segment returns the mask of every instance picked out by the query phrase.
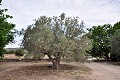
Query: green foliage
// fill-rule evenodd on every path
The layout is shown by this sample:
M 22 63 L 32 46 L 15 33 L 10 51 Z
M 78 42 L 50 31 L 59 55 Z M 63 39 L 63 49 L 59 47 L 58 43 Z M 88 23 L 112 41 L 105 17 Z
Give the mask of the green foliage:
M 13 17 L 4 13 L 5 11 L 6 13 L 7 9 L 0 9 L 0 55 L 1 57 L 4 53 L 3 50 L 4 52 L 3 48 L 6 47 L 4 46 L 13 41 L 14 37 L 14 32 L 11 30 L 16 26 L 14 24 L 7 22 L 8 17 L 9 18 L 11 18 Z
M 114 34 L 116 30 L 120 29 L 120 22 L 118 22 L 114 24 L 113 28 Z
M 88 55 L 87 55 L 86 51 L 91 49 L 92 45 L 91 41 L 88 37 L 88 35 L 89 35 L 91 34 L 87 33 L 85 34 L 81 37 L 79 42 L 76 43 L 79 44 L 75 50 L 74 48 L 74 53 L 76 54 L 72 56 L 75 56 L 71 59 L 71 58 L 66 59 L 67 61 L 71 60 L 70 61 L 75 61 L 79 62 L 77 61 L 83 62 L 87 61 L 85 60 Z
M 119 60 L 120 62 L 120 29 L 119 29 L 117 30 L 116 30 L 115 34 L 113 36 L 110 40 L 111 52 L 111 59 L 114 60 Z M 120 25 L 119 24 L 119 26 L 120 26 Z
M 81 35 L 84 33 L 83 26 L 84 28 L 84 24 L 83 20 L 80 24 L 77 17 L 65 17 L 65 15 L 64 13 L 59 16 L 60 17 L 55 16 L 51 17 L 42 16 L 35 21 L 35 24 L 31 25 L 26 29 L 23 40 L 23 45 L 26 50 L 31 53 L 38 54 L 40 53 L 54 56 L 56 58 L 53 60 L 57 60 L 61 58 L 59 57 L 68 58 L 75 58 L 74 55 L 79 54 L 81 53 L 78 51 L 82 50 L 80 48 Z
M 21 49 L 17 50 L 15 52 L 16 57 L 17 56 L 23 56 L 24 55 L 24 51 Z
M 15 54 L 15 51 L 13 50 L 9 50 L 11 51 L 4 50 L 4 54 Z
M 109 39 L 111 34 L 110 31 L 110 29 L 113 27 L 109 24 L 105 24 L 107 25 L 97 26 L 93 26 L 93 28 L 89 29 L 90 33 L 89 37 L 92 41 L 92 46 L 93 44 L 92 50 L 89 51 L 91 52 L 89 52 L 92 56 L 97 57 L 101 57 L 106 56 L 107 58 L 107 56 L 110 52 Z
M 92 41 L 92 49 L 88 51 L 86 51 L 94 57 L 104 57 L 104 56 L 108 59 L 109 59 L 109 55 L 111 52 L 111 47 L 113 46 L 110 46 L 110 38 L 115 34 L 116 30 L 120 29 L 120 22 L 116 22 L 118 23 L 114 24 L 114 26 L 109 25 L 111 24 L 107 24 L 100 26 L 93 26 L 93 28 L 89 29 L 89 33 L 90 33 L 89 37 Z M 113 55 L 112 53 L 111 58 Z

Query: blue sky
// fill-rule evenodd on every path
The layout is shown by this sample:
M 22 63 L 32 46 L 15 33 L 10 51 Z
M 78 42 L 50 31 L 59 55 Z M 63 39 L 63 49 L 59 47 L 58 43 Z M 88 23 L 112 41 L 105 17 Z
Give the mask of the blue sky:
M 15 24 L 16 24 L 16 29 L 21 30 L 19 29 L 25 28 L 29 25 L 33 24 L 34 23 L 33 19 L 35 19 L 39 17 L 40 16 L 46 15 L 47 16 L 58 16 L 62 13 L 64 12 L 66 15 L 67 16 L 78 16 L 82 22 L 83 21 L 84 21 L 87 28 L 89 28 L 93 26 L 94 25 L 99 25 L 106 24 L 108 23 L 113 24 L 119 21 L 120 21 L 120 0 L 3 0 L 2 3 L 2 8 L 6 8 L 8 9 L 8 13 L 13 16 L 13 19 L 9 21 Z M 5 47 L 19 47 L 18 44 L 19 44 L 22 37 L 16 37 L 15 39 L 17 40 L 16 44 L 8 45 Z

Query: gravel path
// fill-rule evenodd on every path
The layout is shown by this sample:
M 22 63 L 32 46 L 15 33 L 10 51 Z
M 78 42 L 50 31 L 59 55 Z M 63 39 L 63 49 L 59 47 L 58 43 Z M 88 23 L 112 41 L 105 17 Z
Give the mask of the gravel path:
M 86 66 L 87 66 L 93 70 L 91 74 L 91 79 L 94 80 L 120 80 L 120 66 L 113 65 L 106 63 L 105 63 L 91 62 L 89 65 L 87 62 Z

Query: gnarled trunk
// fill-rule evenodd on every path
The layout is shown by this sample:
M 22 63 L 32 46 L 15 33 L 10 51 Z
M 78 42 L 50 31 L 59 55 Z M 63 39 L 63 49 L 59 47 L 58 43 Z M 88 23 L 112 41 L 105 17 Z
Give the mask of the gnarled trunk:
M 51 63 L 53 63 L 53 69 L 58 69 L 56 70 L 60 69 L 60 65 L 58 61 L 55 60 Z
M 61 56 L 59 52 L 56 58 L 52 58 L 51 54 L 49 52 L 47 55 L 52 62 L 53 64 L 52 68 L 53 66 L 53 69 L 58 69 L 56 70 L 60 69 L 60 62 Z

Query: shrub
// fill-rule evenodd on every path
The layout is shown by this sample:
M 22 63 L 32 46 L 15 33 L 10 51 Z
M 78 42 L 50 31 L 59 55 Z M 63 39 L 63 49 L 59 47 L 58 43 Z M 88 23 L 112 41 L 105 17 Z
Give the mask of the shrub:
M 15 53 L 16 56 L 23 56 L 24 54 L 23 50 L 19 49 L 20 50 L 16 50 Z

